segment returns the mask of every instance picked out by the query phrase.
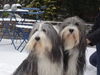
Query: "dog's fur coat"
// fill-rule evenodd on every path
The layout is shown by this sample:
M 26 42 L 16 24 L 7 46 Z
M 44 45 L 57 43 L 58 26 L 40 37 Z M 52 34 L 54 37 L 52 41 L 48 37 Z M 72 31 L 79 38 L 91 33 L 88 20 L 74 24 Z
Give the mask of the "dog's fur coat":
M 87 46 L 86 42 L 85 31 L 84 27 L 85 28 L 84 26 L 85 22 L 78 17 L 76 16 L 74 17 L 70 17 L 65 20 L 64 21 L 61 25 L 60 35 L 62 39 L 64 51 L 64 75 L 83 75 L 84 71 L 85 63 L 85 56 L 86 44 Z
M 61 44 L 59 35 L 57 33 L 53 27 L 51 27 L 53 26 L 45 23 L 37 23 L 37 24 L 33 26 L 33 30 L 32 30 L 30 39 L 28 43 L 27 44 L 27 49 L 31 50 L 30 54 L 29 55 L 22 63 L 17 69 L 14 73 L 13 75 L 63 75 L 63 56 Z

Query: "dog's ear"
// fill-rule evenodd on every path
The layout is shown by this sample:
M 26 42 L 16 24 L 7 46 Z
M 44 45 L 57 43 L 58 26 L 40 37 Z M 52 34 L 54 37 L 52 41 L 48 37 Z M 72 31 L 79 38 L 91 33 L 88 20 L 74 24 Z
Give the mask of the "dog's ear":
M 79 47 L 81 51 L 83 48 L 83 52 L 84 51 L 87 45 L 86 40 L 86 25 L 85 24 L 87 23 L 80 18 L 81 17 L 75 16 L 76 19 L 79 24 L 80 36 L 80 40 Z
M 77 63 L 81 65 L 77 67 L 80 68 L 78 69 L 83 68 L 82 71 L 85 67 L 86 61 L 86 57 L 85 59 L 86 55 L 85 57 L 86 51 L 87 42 L 86 44 L 86 38 L 85 34 L 81 34 L 79 46 L 79 57 L 77 58 L 81 61 L 77 61 L 79 62 Z
M 86 37 L 85 31 L 81 31 L 80 35 L 80 39 L 79 48 L 80 53 L 79 56 L 81 57 L 85 57 L 86 47 L 87 46 Z
M 29 40 L 33 34 L 38 30 L 38 25 L 36 24 L 34 24 L 29 36 Z

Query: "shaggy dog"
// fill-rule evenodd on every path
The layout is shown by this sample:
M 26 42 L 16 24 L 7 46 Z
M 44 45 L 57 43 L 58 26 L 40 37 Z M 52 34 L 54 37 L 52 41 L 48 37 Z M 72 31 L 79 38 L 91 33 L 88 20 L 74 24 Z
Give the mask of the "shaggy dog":
M 78 17 L 76 16 L 74 17 L 70 17 L 65 20 L 62 24 L 61 26 L 61 30 L 60 35 L 63 43 L 64 53 L 64 75 L 83 75 L 85 64 L 85 56 L 86 44 L 87 46 L 85 36 L 85 31 L 84 27 L 85 28 L 84 26 L 85 22 Z
M 43 23 L 38 23 L 33 26 L 33 29 L 31 33 L 31 36 L 27 44 L 27 49 L 29 49 L 31 51 L 29 55 L 22 63 L 17 69 L 14 73 L 13 75 L 63 75 L 63 56 L 61 44 L 59 35 L 57 33 L 53 27 L 51 27 L 53 26 L 46 23 L 41 22 Z

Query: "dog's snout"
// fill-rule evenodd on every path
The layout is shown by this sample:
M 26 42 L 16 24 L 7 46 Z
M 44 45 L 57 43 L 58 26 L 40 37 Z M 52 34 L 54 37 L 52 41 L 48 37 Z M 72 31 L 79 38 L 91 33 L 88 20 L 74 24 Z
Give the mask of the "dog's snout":
M 74 30 L 75 29 L 70 29 L 68 30 L 72 33 Z
M 35 37 L 35 40 L 38 41 L 40 40 L 40 37 Z

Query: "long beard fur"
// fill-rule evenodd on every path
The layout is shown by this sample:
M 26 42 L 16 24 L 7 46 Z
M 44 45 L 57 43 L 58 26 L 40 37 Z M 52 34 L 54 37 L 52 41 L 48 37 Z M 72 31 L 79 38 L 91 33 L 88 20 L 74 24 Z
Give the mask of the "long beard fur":
M 67 34 L 69 35 L 65 35 L 63 38 L 64 44 L 64 49 L 67 50 L 71 49 L 75 46 L 78 45 L 79 41 L 79 35 L 71 34 Z M 67 40 L 64 40 L 65 39 Z

